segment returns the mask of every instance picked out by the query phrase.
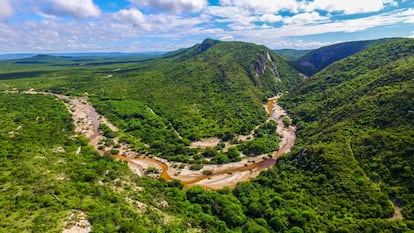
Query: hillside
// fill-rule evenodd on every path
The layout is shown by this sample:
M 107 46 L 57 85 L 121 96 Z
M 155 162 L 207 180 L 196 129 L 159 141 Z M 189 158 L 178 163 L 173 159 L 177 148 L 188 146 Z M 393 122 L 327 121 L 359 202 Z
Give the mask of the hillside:
M 389 202 L 401 208 L 404 219 L 414 220 L 413 196 L 414 186 L 413 179 L 414 132 L 412 112 L 414 108 L 414 69 L 412 65 L 414 60 L 414 39 L 403 39 L 373 47 L 335 63 L 313 77 L 294 88 L 284 100 L 284 105 L 293 116 L 298 127 L 298 143 L 295 153 L 281 161 L 279 164 L 293 164 L 295 169 L 308 176 L 317 177 L 318 186 L 330 186 L 334 192 L 330 193 L 327 187 L 318 194 L 322 199 L 334 195 L 342 196 L 343 200 L 335 200 L 336 204 L 330 203 L 331 207 L 337 204 L 339 208 L 350 208 L 343 205 L 347 202 L 353 202 L 364 199 L 364 195 L 369 195 L 369 207 L 364 207 L 359 204 L 359 211 L 367 211 L 377 200 L 383 207 L 366 216 L 381 218 L 391 217 Z M 302 177 L 300 183 L 309 178 Z M 368 194 L 375 191 L 379 194 Z M 311 188 L 310 192 L 318 190 Z
M 73 123 L 69 113 L 61 101 L 49 95 L 31 95 L 19 93 L 0 93 L 0 100 L 2 104 L 0 108 L 0 122 L 2 126 L 0 130 L 0 161 L 2 165 L 0 172 L 0 232 L 86 232 L 137 232 L 180 232 L 205 230 L 210 231 L 219 231 L 228 230 L 226 224 L 218 217 L 212 214 L 204 213 L 201 207 L 188 201 L 182 185 L 177 181 L 170 182 L 138 176 L 130 171 L 126 164 L 118 162 L 107 156 L 100 156 L 88 143 L 88 139 L 73 132 Z M 222 200 L 219 205 L 233 208 L 234 197 L 228 197 L 233 199 Z M 240 213 L 231 210 L 224 215 L 229 219 Z M 76 231 L 75 225 L 85 231 Z
M 207 40 L 190 48 L 171 53 L 163 58 L 151 60 L 113 62 L 85 65 L 43 63 L 39 64 L 17 64 L 13 61 L 4 62 L 0 67 L 0 124 L 0 161 L 3 165 L 0 171 L 0 220 L 0 232 L 59 232 L 74 225 L 80 216 L 85 216 L 93 232 L 362 232 L 414 232 L 413 192 L 414 118 L 414 39 L 401 39 L 371 47 L 332 64 L 309 79 L 303 80 L 281 58 L 262 46 L 239 42 L 224 42 Z M 126 163 L 114 161 L 108 153 L 100 157 L 88 143 L 88 139 L 74 133 L 74 124 L 64 102 L 50 95 L 22 94 L 30 88 L 85 98 L 121 130 L 114 132 L 108 127 L 101 127 L 101 131 L 109 137 L 103 144 L 113 144 L 109 136 L 114 135 L 140 150 L 167 158 L 192 162 L 217 162 L 219 158 L 230 160 L 229 153 L 221 153 L 219 147 L 203 150 L 189 148 L 189 141 L 204 137 L 217 135 L 231 144 L 236 134 L 247 133 L 253 128 L 259 126 L 254 132 L 265 137 L 273 136 L 275 122 L 265 122 L 264 100 L 279 91 L 289 91 L 280 98 L 280 103 L 293 118 L 298 133 L 293 152 L 277 160 L 277 165 L 248 182 L 240 183 L 233 189 L 209 191 L 197 186 L 184 188 L 179 181 L 166 181 L 145 176 L 139 177 L 127 168 Z M 153 168 L 148 168 L 147 172 L 158 172 Z
M 302 57 L 311 51 L 309 50 L 305 50 L 287 49 L 276 49 L 278 50 L 273 50 L 274 52 L 284 58 L 289 61 L 294 61 Z
M 322 47 L 318 49 L 312 50 L 305 54 L 301 57 L 294 59 L 290 59 L 290 64 L 296 69 L 307 76 L 311 76 L 320 71 L 324 68 L 337 61 L 359 52 L 367 48 L 380 44 L 386 43 L 391 41 L 398 40 L 398 38 L 388 38 L 386 39 L 371 40 L 361 41 L 355 41 L 335 44 L 327 46 Z
M 124 131 L 126 135 L 122 139 L 133 143 L 136 149 L 144 153 L 152 153 L 171 160 L 187 161 L 199 152 L 188 148 L 189 142 L 203 138 L 215 136 L 225 140 L 232 140 L 236 134 L 249 134 L 253 128 L 262 123 L 267 118 L 263 105 L 268 98 L 293 86 L 302 80 L 297 72 L 288 66 L 283 59 L 265 47 L 241 42 L 223 42 L 207 39 L 202 43 L 169 55 L 168 58 L 142 61 L 118 62 L 113 60 L 101 65 L 91 60 L 86 65 L 62 64 L 58 67 L 54 63 L 37 65 L 16 63 L 3 66 L 9 71 L 0 75 L 2 79 L 12 78 L 16 80 L 5 82 L 22 90 L 27 90 L 31 88 L 69 95 L 80 96 L 87 95 L 99 112 L 108 118 Z M 32 62 L 41 59 L 39 62 L 45 62 L 50 57 L 40 56 L 23 60 Z M 202 162 L 203 158 L 194 159 L 194 163 Z M 10 72 L 11 68 L 20 72 Z M 32 73 L 37 78 L 29 78 Z

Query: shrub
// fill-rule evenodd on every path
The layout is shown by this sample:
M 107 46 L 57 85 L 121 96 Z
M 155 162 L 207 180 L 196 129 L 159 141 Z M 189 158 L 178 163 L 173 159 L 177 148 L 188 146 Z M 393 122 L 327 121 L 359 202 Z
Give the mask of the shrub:
M 190 170 L 201 170 L 203 167 L 203 165 L 201 164 L 193 164 L 190 166 Z

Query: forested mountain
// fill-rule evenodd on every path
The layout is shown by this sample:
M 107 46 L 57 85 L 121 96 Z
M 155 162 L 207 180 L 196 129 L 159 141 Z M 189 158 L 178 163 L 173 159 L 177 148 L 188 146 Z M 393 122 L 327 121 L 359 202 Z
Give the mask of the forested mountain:
M 318 49 L 312 50 L 300 57 L 295 59 L 289 59 L 292 66 L 299 71 L 307 76 L 311 76 L 320 71 L 334 62 L 347 57 L 358 52 L 375 45 L 386 43 L 391 41 L 398 40 L 398 38 L 387 38 L 385 39 L 373 40 L 359 41 L 355 41 L 335 44 L 327 46 L 322 47 Z
M 285 106 L 294 117 L 299 131 L 296 152 L 282 160 L 276 170 L 280 169 L 284 166 L 294 166 L 294 171 L 304 175 L 299 183 L 312 179 L 315 187 L 307 189 L 322 200 L 329 200 L 329 208 L 346 209 L 345 213 L 350 217 L 353 204 L 359 208 L 353 218 L 382 218 L 391 217 L 390 202 L 394 201 L 394 206 L 400 206 L 405 219 L 414 220 L 413 203 L 413 187 L 414 123 L 412 113 L 414 106 L 414 39 L 403 39 L 370 48 L 333 64 L 321 72 L 294 88 L 284 99 Z
M 278 50 L 273 50 L 275 53 L 281 56 L 287 60 L 290 61 L 294 61 L 302 57 L 311 51 L 309 50 L 305 50 L 287 49 L 276 49 Z
M 213 136 L 230 139 L 236 134 L 249 134 L 252 129 L 266 119 L 266 113 L 263 104 L 268 98 L 283 90 L 287 90 L 302 80 L 298 73 L 288 65 L 282 58 L 263 46 L 239 42 L 224 42 L 207 39 L 202 43 L 178 52 L 167 54 L 168 58 L 127 62 L 106 61 L 100 63 L 89 60 L 80 65 L 78 57 L 70 63 L 68 58 L 60 58 L 56 61 L 66 61 L 58 65 L 54 62 L 47 63 L 51 56 L 38 56 L 33 58 L 15 61 L 15 64 L 5 63 L 4 68 L 17 70 L 27 66 L 30 71 L 7 72 L 0 75 L 1 79 L 29 77 L 32 75 L 38 78 L 21 81 L 18 88 L 27 90 L 31 88 L 70 95 L 81 96 L 87 94 L 99 112 L 106 116 L 130 135 L 134 135 L 136 149 L 153 153 L 159 153 L 162 157 L 174 160 L 185 160 L 194 153 L 186 148 L 190 141 Z M 35 70 L 39 67 L 32 63 L 37 61 L 44 65 L 41 71 Z M 150 149 L 145 145 L 151 145 Z
M 73 213 L 84 213 L 91 224 L 93 232 L 414 232 L 414 226 L 414 157 L 414 39 L 400 39 L 372 46 L 330 65 L 305 81 L 277 55 L 262 46 L 239 42 L 224 42 L 207 39 L 202 44 L 167 54 L 163 58 L 110 61 L 65 61 L 58 65 L 49 57 L 41 57 L 45 62 L 41 64 L 18 63 L 18 60 L 0 63 L 0 124 L 5 127 L 0 128 L 0 220 L 0 232 L 60 232 L 71 224 L 67 217 Z M 184 188 L 180 182 L 138 176 L 130 171 L 127 165 L 96 153 L 84 137 L 75 136 L 70 116 L 61 101 L 50 96 L 16 93 L 30 88 L 75 96 L 87 96 L 97 110 L 122 129 L 126 140 L 138 149 L 148 150 L 170 160 L 191 157 L 194 151 L 188 149 L 189 140 L 210 136 L 219 136 L 223 139 L 236 133 L 246 133 L 265 120 L 264 100 L 280 91 L 289 91 L 281 97 L 280 103 L 293 118 L 298 130 L 294 151 L 280 158 L 275 166 L 249 182 L 240 183 L 233 189 L 209 191 L 197 186 Z

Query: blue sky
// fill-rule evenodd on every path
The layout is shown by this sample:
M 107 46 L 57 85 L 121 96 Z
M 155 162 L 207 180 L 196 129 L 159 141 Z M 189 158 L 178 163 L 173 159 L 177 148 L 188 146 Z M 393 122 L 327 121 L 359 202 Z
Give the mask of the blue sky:
M 116 1 L 106 0 L 0 0 L 0 53 L 45 52 L 121 51 L 128 52 L 169 51 L 199 43 L 206 38 L 252 42 L 265 45 L 273 49 L 285 48 L 308 49 L 345 41 L 372 39 L 387 37 L 414 37 L 414 0 L 208 0 L 120 0 Z

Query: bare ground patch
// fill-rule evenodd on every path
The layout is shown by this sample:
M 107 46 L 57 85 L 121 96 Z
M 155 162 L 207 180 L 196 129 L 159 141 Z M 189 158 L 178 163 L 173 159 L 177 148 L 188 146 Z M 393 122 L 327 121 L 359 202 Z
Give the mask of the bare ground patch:
M 81 211 L 77 210 L 72 210 L 68 218 L 65 222 L 64 227 L 62 233 L 87 233 L 91 232 L 91 225 L 87 218 L 86 214 Z

